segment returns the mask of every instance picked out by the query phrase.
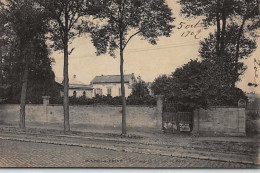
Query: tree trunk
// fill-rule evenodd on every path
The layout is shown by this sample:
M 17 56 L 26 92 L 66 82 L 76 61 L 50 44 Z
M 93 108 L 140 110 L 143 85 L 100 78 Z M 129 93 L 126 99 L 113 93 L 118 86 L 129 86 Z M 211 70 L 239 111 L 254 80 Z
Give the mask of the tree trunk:
M 124 62 L 123 55 L 123 51 L 120 47 L 120 67 L 121 83 L 121 88 L 122 104 L 122 134 L 126 134 L 126 102 L 125 93 L 124 78 L 123 63 Z
M 124 70 L 123 65 L 124 61 L 123 54 L 123 32 L 121 30 L 121 24 L 119 25 L 120 27 L 119 26 L 120 36 L 120 68 L 121 84 L 121 88 L 122 104 L 122 133 L 123 135 L 126 134 L 126 101 L 125 94 L 124 77 Z
M 217 28 L 217 38 L 216 42 L 217 40 L 216 46 L 216 50 L 217 56 L 219 56 L 219 51 L 220 45 L 219 47 L 220 41 L 220 18 L 219 14 L 220 8 L 220 4 L 219 0 L 217 0 L 217 7 L 216 14 Z M 216 57 L 218 58 L 220 57 Z
M 3 84 L 4 83 L 3 78 L 3 66 L 2 63 L 3 65 L 2 61 L 3 57 L 2 59 L 2 55 L 0 52 L 0 83 Z
M 69 14 L 67 7 L 68 9 L 68 1 L 66 1 L 66 5 L 64 13 L 65 13 L 65 25 L 63 41 L 64 49 L 64 69 L 63 73 L 64 79 L 64 98 L 63 102 L 64 114 L 64 132 L 68 132 L 70 131 L 69 116 L 69 85 L 68 68 L 68 43 L 69 23 L 68 25 L 69 19 Z
M 26 97 L 27 92 L 28 78 L 29 73 L 28 68 L 28 64 L 26 63 L 24 72 L 22 82 L 22 87 L 20 101 L 20 122 L 19 127 L 22 129 L 26 128 L 25 127 L 25 113 Z
M 125 135 L 126 133 L 126 101 L 125 94 L 124 77 L 124 73 L 123 62 L 124 64 L 123 51 L 124 51 L 123 44 L 124 31 L 123 26 L 123 14 L 125 2 L 123 0 L 121 5 L 120 3 L 118 16 L 119 20 L 119 28 L 120 50 L 120 68 L 121 84 L 121 88 L 122 106 L 122 135 Z
M 246 20 L 246 18 L 243 18 L 243 21 L 239 29 L 239 31 L 237 37 L 236 51 L 234 63 L 235 68 L 234 69 L 234 73 L 237 74 L 238 74 L 238 68 L 239 54 L 240 44 L 240 40 L 243 30 L 244 25 Z M 236 81 L 232 81 L 232 88 L 236 87 L 235 86 Z
M 223 53 L 225 49 L 225 41 L 226 37 L 225 39 L 226 35 L 225 37 L 226 31 L 226 0 L 224 0 L 223 5 L 221 9 L 221 11 L 222 15 L 221 13 L 222 25 L 221 36 L 220 40 L 221 38 L 220 45 L 220 52 L 221 56 L 223 56 L 222 52 Z M 224 60 L 224 57 L 222 57 L 222 60 Z
M 63 102 L 64 114 L 64 130 L 65 132 L 69 132 L 70 131 L 69 116 L 69 86 L 68 69 L 68 43 L 67 41 L 64 45 L 64 69 L 63 74 L 64 78 L 63 83 L 64 81 L 64 98 Z

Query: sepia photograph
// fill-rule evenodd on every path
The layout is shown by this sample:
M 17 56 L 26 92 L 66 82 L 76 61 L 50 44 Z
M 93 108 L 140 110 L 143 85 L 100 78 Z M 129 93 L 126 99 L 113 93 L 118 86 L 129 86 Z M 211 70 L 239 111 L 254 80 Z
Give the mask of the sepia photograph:
M 0 171 L 6 168 L 99 168 L 182 169 L 247 169 L 256 170 L 260 168 L 260 18 L 260 0 L 0 0 Z

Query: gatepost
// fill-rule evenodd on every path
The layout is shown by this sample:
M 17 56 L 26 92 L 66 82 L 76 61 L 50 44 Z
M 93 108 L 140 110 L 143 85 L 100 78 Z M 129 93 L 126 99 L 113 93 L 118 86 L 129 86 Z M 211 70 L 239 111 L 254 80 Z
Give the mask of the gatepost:
M 162 122 L 163 106 L 163 100 L 164 96 L 162 95 L 156 95 L 157 102 L 156 113 L 156 127 L 160 129 L 161 131 L 163 130 L 162 126 Z
M 200 113 L 200 109 L 197 109 L 193 111 L 193 128 L 191 134 L 192 132 L 192 136 L 199 136 L 200 126 L 200 116 L 199 118 Z

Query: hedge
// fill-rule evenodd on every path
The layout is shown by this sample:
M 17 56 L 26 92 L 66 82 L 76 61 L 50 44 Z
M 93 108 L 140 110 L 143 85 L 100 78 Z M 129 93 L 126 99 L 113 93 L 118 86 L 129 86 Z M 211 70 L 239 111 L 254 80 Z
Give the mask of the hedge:
M 122 103 L 122 98 L 120 97 L 102 96 L 97 96 L 93 98 L 89 98 L 82 96 L 80 97 L 69 97 L 69 101 L 70 105 L 121 105 Z M 156 105 L 156 98 L 153 97 L 149 95 L 142 97 L 133 96 L 129 96 L 126 101 L 127 103 L 127 105 L 145 105 L 152 106 Z M 61 97 L 53 97 L 55 98 L 50 98 L 50 104 L 62 104 L 63 102 L 63 98 Z

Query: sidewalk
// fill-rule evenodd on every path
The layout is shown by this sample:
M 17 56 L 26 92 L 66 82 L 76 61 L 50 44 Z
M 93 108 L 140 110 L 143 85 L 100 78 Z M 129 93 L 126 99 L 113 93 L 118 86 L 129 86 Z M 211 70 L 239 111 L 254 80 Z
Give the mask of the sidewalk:
M 146 138 L 146 140 L 151 139 L 152 139 L 151 142 L 161 141 L 162 142 L 170 142 L 179 143 L 181 139 L 182 141 L 188 143 L 192 141 L 192 136 L 189 134 L 168 134 L 161 132 L 163 131 L 153 132 L 144 132 L 131 129 L 131 130 L 127 131 L 127 136 L 133 138 Z M 121 129 L 117 129 L 93 127 L 88 126 L 88 127 L 81 125 L 73 125 L 72 123 L 71 128 L 71 134 L 83 134 L 81 135 L 91 134 L 96 136 L 105 137 L 122 137 L 121 134 Z M 64 134 L 63 129 L 63 124 L 45 124 L 31 123 L 27 123 L 26 126 L 26 131 L 29 132 L 34 131 L 35 133 L 39 132 L 40 133 L 63 134 Z M 248 137 L 247 136 L 243 137 L 205 137 L 199 136 L 201 137 L 194 137 L 193 140 L 198 141 L 211 141 L 234 142 L 241 142 L 239 143 L 248 142 L 260 142 L 260 136 Z M 22 131 L 23 130 L 19 129 L 19 125 L 9 124 L 8 125 L 0 124 L 0 130 L 2 130 Z M 175 138 L 179 138 L 176 142 Z M 153 140 L 156 139 L 155 141 Z
M 146 154 L 153 154 L 176 157 L 189 158 L 197 158 L 207 160 L 215 160 L 227 162 L 254 164 L 260 165 L 258 157 L 259 143 L 259 138 L 239 137 L 197 137 L 193 139 L 189 135 L 154 133 L 154 134 L 137 132 L 124 136 L 120 135 L 120 131 L 115 132 L 111 131 L 106 131 L 91 129 L 89 128 L 85 130 L 73 127 L 71 132 L 66 134 L 60 129 L 54 126 L 49 125 L 47 129 L 36 128 L 32 125 L 24 131 L 15 126 L 0 125 L 0 139 L 5 140 L 14 140 L 32 142 L 53 144 L 60 145 L 67 145 L 103 149 L 108 150 L 130 152 Z

